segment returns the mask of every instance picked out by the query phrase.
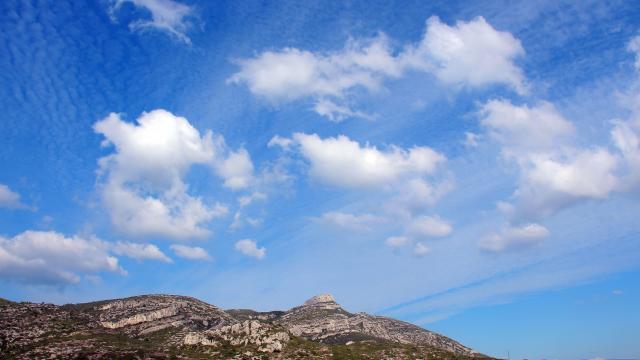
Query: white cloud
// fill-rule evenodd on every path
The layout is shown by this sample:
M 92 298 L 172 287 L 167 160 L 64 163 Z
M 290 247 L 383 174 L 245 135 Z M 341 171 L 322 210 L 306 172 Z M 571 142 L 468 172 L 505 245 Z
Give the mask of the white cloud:
M 200 247 L 194 247 L 182 245 L 174 244 L 170 246 L 170 247 L 178 257 L 194 260 L 210 260 L 211 258 L 209 254 L 208 254 L 206 250 Z
M 413 211 L 418 210 L 422 210 L 429 206 L 433 206 L 439 199 L 454 188 L 454 182 L 450 179 L 445 179 L 434 185 L 431 184 L 422 178 L 413 178 L 397 186 L 399 195 L 398 195 L 395 200 L 399 207 Z
M 363 146 L 343 135 L 333 138 L 322 139 L 316 134 L 311 135 L 296 133 L 293 138 L 300 148 L 300 153 L 311 163 L 310 176 L 328 184 L 347 187 L 371 187 L 389 185 L 404 177 L 413 176 L 423 176 L 433 173 L 438 165 L 445 161 L 445 157 L 441 154 L 428 147 L 416 147 L 406 150 L 392 145 L 386 150 L 381 150 L 367 144 Z
M 617 163 L 617 158 L 603 148 L 594 148 L 596 149 L 580 150 L 569 154 L 563 159 L 557 159 L 541 154 L 531 155 L 531 166 L 525 173 L 527 185 L 533 187 L 561 193 L 578 198 L 582 197 L 600 199 L 605 198 L 616 186 L 617 180 L 613 173 Z
M 627 121 L 614 121 L 614 127 L 611 132 L 611 137 L 614 145 L 618 150 L 622 157 L 625 173 L 621 176 L 619 185 L 621 191 L 630 191 L 640 186 L 640 117 L 637 119 L 631 119 Z M 638 102 L 640 105 L 640 97 Z
M 623 192 L 634 191 L 640 187 L 640 92 L 638 91 L 640 87 L 640 36 L 635 36 L 628 44 L 628 50 L 635 55 L 636 78 L 628 90 L 618 95 L 622 105 L 629 113 L 629 117 L 625 120 L 617 119 L 612 121 L 613 125 L 611 132 L 611 140 L 613 145 L 620 154 L 621 158 L 621 168 L 618 186 L 618 190 Z
M 414 249 L 414 254 L 417 256 L 423 256 L 430 252 L 430 248 L 426 245 L 423 243 L 419 242 L 415 244 Z
M 480 248 L 486 251 L 493 252 L 501 252 L 514 249 L 530 247 L 537 244 L 545 238 L 549 236 L 549 231 L 542 225 L 536 223 L 532 223 L 517 227 L 509 226 L 503 229 L 501 233 L 491 235 L 483 240 L 479 243 Z
M 520 42 L 509 33 L 497 31 L 481 17 L 465 22 L 459 22 L 453 27 L 442 23 L 438 18 L 432 17 L 427 22 L 424 37 L 416 44 L 406 44 L 401 52 L 394 54 L 387 37 L 383 34 L 367 41 L 350 41 L 341 51 L 318 53 L 288 47 L 278 51 L 266 51 L 253 58 L 237 60 L 240 70 L 230 78 L 228 82 L 247 85 L 251 92 L 272 102 L 292 101 L 302 98 L 311 98 L 315 102 L 314 111 L 332 121 L 341 121 L 348 117 L 373 118 L 369 115 L 352 109 L 344 101 L 355 88 L 376 91 L 380 89 L 385 78 L 399 78 L 410 69 L 433 74 L 443 82 L 457 86 L 482 87 L 492 84 L 506 84 L 522 94 L 526 91 L 523 73 L 512 61 L 525 53 Z
M 0 277 L 29 283 L 52 284 L 59 284 L 78 283 L 81 278 L 79 274 L 93 274 L 104 271 L 122 274 L 127 274 L 118 264 L 118 259 L 108 254 L 108 244 L 94 238 L 68 237 L 56 232 L 26 231 L 9 239 L 0 237 Z
M 465 139 L 464 144 L 469 147 L 477 147 L 478 145 L 478 140 L 482 137 L 478 134 L 477 134 L 470 132 L 465 132 Z
M 337 104 L 333 101 L 326 99 L 319 99 L 314 106 L 314 111 L 320 115 L 325 117 L 329 120 L 336 123 L 341 122 L 349 118 L 360 118 L 366 120 L 374 120 L 375 116 L 370 115 L 360 111 L 353 110 L 346 106 Z
M 316 220 L 335 226 L 358 231 L 363 231 L 370 230 L 372 226 L 385 220 L 380 217 L 369 214 L 355 215 L 350 213 L 338 212 L 326 212 L 319 218 Z
M 224 179 L 224 185 L 233 190 L 248 188 L 253 180 L 253 164 L 248 153 L 245 149 L 241 149 L 234 152 L 229 152 L 226 158 L 215 161 L 214 165 L 218 172 Z
M 278 146 L 284 149 L 284 150 L 288 150 L 294 143 L 295 142 L 291 139 L 279 136 L 280 135 L 276 135 L 268 142 L 267 146 L 271 148 L 272 147 Z
M 255 191 L 257 192 L 254 192 L 249 195 L 242 196 L 238 198 L 238 202 L 240 206 L 241 207 L 245 207 L 251 204 L 256 201 L 262 201 L 266 200 L 267 196 L 267 195 L 261 192 Z
M 235 230 L 241 227 L 243 223 L 242 214 L 240 211 L 236 211 L 234 215 L 233 220 L 229 227 L 231 230 Z
M 561 209 L 580 201 L 590 199 L 604 199 L 618 187 L 618 179 L 614 173 L 620 160 L 603 147 L 592 149 L 568 149 L 564 152 L 550 153 L 532 153 L 520 159 L 521 177 L 518 188 L 513 196 L 515 202 L 511 213 L 514 217 L 522 220 L 539 219 L 548 216 Z
M 138 260 L 156 260 L 168 263 L 174 262 L 167 256 L 156 246 L 152 244 L 142 244 L 126 242 L 117 242 L 112 248 L 113 253 L 117 255 L 126 256 Z
M 234 190 L 248 186 L 252 178 L 253 166 L 247 152 L 243 149 L 234 152 L 229 150 L 221 136 L 214 136 L 210 130 L 201 135 L 185 118 L 176 116 L 164 110 L 154 110 L 139 117 L 136 124 L 124 122 L 118 114 L 112 114 L 94 124 L 95 131 L 105 136 L 104 146 L 114 145 L 115 152 L 99 160 L 100 187 L 102 198 L 111 217 L 112 223 L 122 232 L 136 236 L 161 236 L 178 239 L 206 236 L 209 232 L 205 225 L 213 219 L 227 214 L 227 207 L 219 203 L 207 205 L 198 197 L 188 194 L 188 185 L 182 180 L 191 167 L 197 165 L 210 166 L 224 181 L 224 185 Z
M 241 196 L 238 199 L 238 205 L 239 209 L 235 212 L 233 218 L 233 222 L 230 224 L 229 229 L 234 230 L 238 229 L 243 226 L 244 223 L 248 224 L 252 226 L 258 226 L 261 222 L 261 220 L 247 216 L 243 214 L 244 208 L 248 206 L 257 201 L 264 201 L 267 199 L 267 195 L 264 193 L 259 191 L 255 191 L 250 194 Z
M 345 90 L 358 86 L 370 89 L 379 88 L 382 75 L 399 75 L 400 69 L 397 62 L 390 53 L 388 41 L 383 35 L 368 42 L 352 42 L 340 52 L 324 54 L 318 54 L 293 48 L 286 48 L 280 51 L 267 51 L 254 58 L 239 60 L 240 71 L 232 76 L 229 81 L 235 83 L 246 83 L 252 93 L 266 98 L 271 101 L 293 100 L 308 96 L 327 97 L 325 96 L 341 97 Z
M 386 245 L 392 247 L 402 247 L 407 245 L 411 243 L 411 239 L 405 236 L 391 236 L 386 239 L 385 242 Z
M 411 223 L 409 227 L 410 232 L 417 235 L 431 237 L 441 237 L 448 236 L 453 230 L 453 228 L 449 222 L 444 220 L 437 216 L 429 216 L 425 215 L 412 219 Z
M 530 221 L 547 216 L 564 207 L 583 199 L 603 199 L 617 187 L 616 169 L 618 165 L 618 158 L 604 148 L 579 148 L 571 146 L 570 141 L 575 131 L 574 126 L 559 113 L 552 104 L 544 102 L 532 108 L 526 105 L 516 106 L 505 100 L 492 100 L 484 104 L 480 112 L 481 123 L 488 131 L 491 137 L 502 145 L 502 153 L 505 158 L 516 163 L 521 171 L 518 187 L 513 196 L 515 204 L 509 204 L 511 215 L 522 220 Z
M 194 10 L 192 7 L 173 0 L 115 0 L 110 7 L 109 11 L 112 18 L 115 20 L 115 13 L 126 3 L 132 3 L 136 8 L 143 9 L 149 13 L 151 17 L 150 21 L 140 19 L 129 24 L 131 31 L 143 31 L 152 29 L 163 31 L 188 44 L 192 42 L 186 33 L 192 25 L 189 19 L 194 16 Z
M 629 51 L 634 53 L 635 57 L 635 63 L 634 63 L 636 70 L 640 71 L 640 35 L 636 36 L 629 41 L 627 48 Z
M 19 194 L 13 191 L 6 185 L 0 183 L 0 208 L 14 208 L 12 209 L 24 208 L 26 207 L 21 201 Z
M 407 228 L 412 229 L 410 235 L 434 237 L 447 236 L 452 230 L 452 225 L 436 216 L 421 216 L 424 212 L 454 186 L 452 179 L 436 177 L 438 170 L 446 161 L 445 156 L 428 147 L 418 146 L 403 148 L 392 145 L 382 149 L 366 144 L 361 144 L 343 135 L 337 137 L 321 138 L 315 134 L 295 133 L 287 144 L 287 150 L 291 153 L 300 154 L 309 166 L 308 176 L 325 184 L 357 190 L 370 190 L 382 196 L 381 202 L 383 205 L 359 215 L 339 211 L 326 213 L 316 220 L 354 230 L 369 230 L 384 224 L 395 224 L 402 227 L 400 231 L 405 232 Z M 277 142 L 281 142 L 285 139 L 279 137 Z M 438 181 L 435 185 L 431 184 L 432 180 Z
M 516 148 L 535 149 L 544 148 L 557 145 L 557 141 L 564 137 L 571 135 L 574 131 L 573 125 L 560 114 L 551 103 L 543 102 L 536 106 L 530 107 L 526 105 L 518 106 L 512 104 L 506 100 L 491 100 L 482 106 L 480 113 L 482 125 L 489 130 L 490 135 L 512 151 Z
M 266 254 L 266 250 L 264 247 L 258 248 L 256 241 L 248 239 L 243 239 L 245 240 L 240 240 L 235 243 L 235 249 L 245 255 L 259 259 L 264 258 Z
M 478 17 L 468 22 L 458 21 L 455 26 L 450 26 L 441 22 L 438 17 L 432 17 L 427 20 L 426 32 L 422 40 L 418 45 L 408 49 L 401 57 L 408 66 L 433 73 L 442 81 L 449 84 L 478 87 L 499 83 L 510 86 L 523 95 L 526 91 L 524 76 L 520 68 L 513 63 L 515 59 L 524 55 L 524 50 L 519 40 L 508 32 L 497 31 L 482 17 Z

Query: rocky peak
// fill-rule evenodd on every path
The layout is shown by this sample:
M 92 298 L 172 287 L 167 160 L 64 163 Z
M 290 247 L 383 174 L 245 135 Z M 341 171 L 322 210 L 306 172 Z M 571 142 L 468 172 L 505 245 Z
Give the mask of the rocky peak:
M 359 313 L 353 314 L 342 308 L 330 294 L 322 294 L 307 300 L 304 304 L 285 311 L 259 312 L 251 310 L 225 310 L 190 297 L 171 295 L 147 295 L 82 304 L 64 305 L 0 302 L 0 359 L 65 358 L 79 357 L 91 359 L 134 358 L 174 358 L 177 352 L 180 358 L 207 357 L 222 359 L 332 359 L 334 346 L 353 345 L 371 355 L 366 358 L 409 359 L 422 358 L 469 359 L 483 356 L 448 338 L 408 323 L 388 318 Z M 447 356 L 433 356 L 439 352 Z
M 330 303 L 337 304 L 334 298 L 331 294 L 320 294 L 322 295 L 317 295 L 305 301 L 304 305 L 314 305 Z

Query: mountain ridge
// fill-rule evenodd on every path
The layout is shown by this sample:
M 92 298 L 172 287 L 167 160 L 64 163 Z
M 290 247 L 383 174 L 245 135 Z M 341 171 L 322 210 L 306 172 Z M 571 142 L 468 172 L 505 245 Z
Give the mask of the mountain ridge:
M 86 303 L 61 305 L 0 301 L 0 358 L 27 358 L 42 357 L 99 359 L 114 358 L 161 359 L 165 358 L 200 359 L 330 359 L 368 359 L 387 358 L 392 359 L 443 358 L 477 358 L 485 356 L 447 337 L 400 320 L 363 313 L 352 313 L 343 309 L 330 294 L 317 295 L 292 309 L 260 312 L 248 309 L 223 309 L 192 297 L 177 295 L 154 294 Z

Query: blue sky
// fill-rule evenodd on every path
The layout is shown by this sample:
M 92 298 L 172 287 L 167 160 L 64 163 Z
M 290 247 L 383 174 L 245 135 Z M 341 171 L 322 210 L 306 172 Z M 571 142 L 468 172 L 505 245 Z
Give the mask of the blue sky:
M 206 2 L 159 0 L 85 2 L 4 1 L 0 6 L 0 105 L 3 115 L 0 127 L 0 296 L 11 299 L 65 303 L 150 293 L 175 293 L 195 296 L 223 307 L 287 309 L 318 293 L 331 292 L 346 309 L 396 317 L 446 334 L 482 352 L 497 356 L 559 359 L 638 358 L 640 271 L 640 12 L 633 2 L 412 2 Z

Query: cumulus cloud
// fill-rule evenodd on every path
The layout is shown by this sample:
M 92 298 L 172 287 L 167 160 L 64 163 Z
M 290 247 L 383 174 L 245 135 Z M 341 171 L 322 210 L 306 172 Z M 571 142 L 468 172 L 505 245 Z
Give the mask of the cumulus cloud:
M 82 274 L 89 275 L 107 271 L 120 274 L 126 274 L 125 270 L 120 267 L 117 259 L 108 253 L 108 244 L 95 238 L 85 238 L 77 236 L 67 237 L 59 233 L 51 231 L 26 231 L 11 238 L 0 238 L 0 277 L 27 283 L 44 284 L 62 284 L 79 283 Z
M 219 159 L 213 163 L 218 172 L 224 179 L 224 185 L 233 190 L 248 188 L 253 180 L 253 164 L 248 153 L 244 148 L 237 151 L 229 151 L 226 157 L 227 158 Z M 222 147 L 224 147 L 224 143 L 221 143 Z
M 191 20 L 194 16 L 194 8 L 185 4 L 172 0 L 116 0 L 111 3 L 109 10 L 111 17 L 115 20 L 116 13 L 125 3 L 129 3 L 139 9 L 146 11 L 150 15 L 151 19 L 139 19 L 129 24 L 129 28 L 133 31 L 139 31 L 156 30 L 164 32 L 188 44 L 192 42 L 187 35 L 188 30 L 193 26 Z
M 152 244 L 144 244 L 125 242 L 118 242 L 112 246 L 112 252 L 117 255 L 129 257 L 140 261 L 143 260 L 155 260 L 167 263 L 172 263 L 173 261 L 167 256 L 156 246 Z
M 419 146 L 404 148 L 392 145 L 381 148 L 367 144 L 361 144 L 343 135 L 335 137 L 322 138 L 315 134 L 294 133 L 291 139 L 278 137 L 277 142 L 286 144 L 287 153 L 301 156 L 309 167 L 308 172 L 310 178 L 325 184 L 360 191 L 374 191 L 385 198 L 384 206 L 369 210 L 359 215 L 341 211 L 330 211 L 315 220 L 353 230 L 368 230 L 385 223 L 392 223 L 402 227 L 402 232 L 413 229 L 408 235 L 426 237 L 439 237 L 448 235 L 452 230 L 452 225 L 436 216 L 423 216 L 427 208 L 431 206 L 454 186 L 449 178 L 440 179 L 438 172 L 446 160 L 445 156 L 429 147 Z
M 503 156 L 517 164 L 521 173 L 518 187 L 513 196 L 514 204 L 503 203 L 502 208 L 509 210 L 512 216 L 520 220 L 535 220 L 549 215 L 562 208 L 584 199 L 603 199 L 619 185 L 615 173 L 618 166 L 618 157 L 604 147 L 584 148 L 572 146 L 570 141 L 575 131 L 574 126 L 559 113 L 552 104 L 544 102 L 532 107 L 526 105 L 516 106 L 505 100 L 491 100 L 481 107 L 480 122 L 494 140 L 501 144 Z
M 494 234 L 482 240 L 479 244 L 480 248 L 486 251 L 495 253 L 515 249 L 530 247 L 536 245 L 549 235 L 549 231 L 542 225 L 535 223 L 530 223 L 519 227 L 507 226 L 499 233 Z
M 443 23 L 436 17 L 432 17 L 427 20 L 426 31 L 422 40 L 417 46 L 411 47 L 400 56 L 404 63 L 408 66 L 434 73 L 441 81 L 450 84 L 474 87 L 480 87 L 496 83 L 510 86 L 521 94 L 526 92 L 526 86 L 522 70 L 514 63 L 515 59 L 524 55 L 524 50 L 519 40 L 508 32 L 497 31 L 481 16 L 467 22 L 459 21 L 453 27 Z
M 371 230 L 371 226 L 384 220 L 383 218 L 369 214 L 365 214 L 357 215 L 349 213 L 332 211 L 334 212 L 325 212 L 321 217 L 317 218 L 318 221 L 337 227 L 358 231 L 364 231 Z
M 385 79 L 402 77 L 409 70 L 430 73 L 446 84 L 474 88 L 495 84 L 504 84 L 523 94 L 526 90 L 524 76 L 513 60 L 525 54 L 520 42 L 509 33 L 496 30 L 480 16 L 468 22 L 458 22 L 454 27 L 443 23 L 435 16 L 427 21 L 424 36 L 417 44 L 406 44 L 401 52 L 394 52 L 387 37 L 383 34 L 366 41 L 351 40 L 342 50 L 334 52 L 312 52 L 289 47 L 278 51 L 266 51 L 253 58 L 237 60 L 240 70 L 229 79 L 230 83 L 245 84 L 253 94 L 264 98 L 273 103 L 308 98 L 313 99 L 315 112 L 333 121 L 340 121 L 350 117 L 372 119 L 371 115 L 350 108 L 344 100 L 357 88 L 372 91 L 380 90 Z
M 258 248 L 256 241 L 248 239 L 244 239 L 236 242 L 235 245 L 235 249 L 243 254 L 247 256 L 253 257 L 257 259 L 263 259 L 266 255 L 266 248 L 262 247 L 263 248 Z
M 520 106 L 514 105 L 507 100 L 491 100 L 482 106 L 480 113 L 482 125 L 487 129 L 492 137 L 513 151 L 517 148 L 527 150 L 545 148 L 556 145 L 558 140 L 573 134 L 574 126 L 560 114 L 551 103 L 543 102 L 533 107 L 525 105 Z
M 409 228 L 410 232 L 414 234 L 419 236 L 434 237 L 444 237 L 449 235 L 453 231 L 453 227 L 448 221 L 444 220 L 437 216 L 428 216 L 423 216 L 417 217 L 412 220 Z
M 174 252 L 179 257 L 191 260 L 210 260 L 211 258 L 207 251 L 200 247 L 194 247 L 176 244 L 169 246 Z
M 19 194 L 13 191 L 6 185 L 0 183 L 0 208 L 8 208 L 13 209 L 26 208 L 26 206 L 21 202 L 21 198 Z
M 333 138 L 321 138 L 315 134 L 295 133 L 293 139 L 299 147 L 300 153 L 311 163 L 310 176 L 328 184 L 346 187 L 372 187 L 389 185 L 403 178 L 411 176 L 423 176 L 433 173 L 439 164 L 443 163 L 446 158 L 441 154 L 428 147 L 414 147 L 407 150 L 394 146 L 382 150 L 367 144 L 363 146 L 343 135 Z
M 400 70 L 397 61 L 390 53 L 388 40 L 384 35 L 366 42 L 351 42 L 340 52 L 323 54 L 292 48 L 286 48 L 280 51 L 267 51 L 254 58 L 238 60 L 240 71 L 232 76 L 229 81 L 235 83 L 243 83 L 247 85 L 252 93 L 266 98 L 271 101 L 293 100 L 309 96 L 330 96 L 339 97 L 348 89 L 359 86 L 370 89 L 379 88 L 382 75 L 400 75 Z
M 580 149 L 566 154 L 557 158 L 544 154 L 535 154 L 530 156 L 531 166 L 525 171 L 526 185 L 536 188 L 541 188 L 579 198 L 591 198 L 600 199 L 605 198 L 616 186 L 617 181 L 613 171 L 617 164 L 617 158 L 604 148 L 596 148 L 592 149 Z
M 205 204 L 201 198 L 189 194 L 188 187 L 183 178 L 192 166 L 201 165 L 211 167 L 224 181 L 224 185 L 234 190 L 246 187 L 252 180 L 253 166 L 245 149 L 230 151 L 221 136 L 214 136 L 211 130 L 202 135 L 185 118 L 176 116 L 166 110 L 155 110 L 141 115 L 135 124 L 123 121 L 118 114 L 113 113 L 94 124 L 94 130 L 106 137 L 103 146 L 113 146 L 115 152 L 99 159 L 100 190 L 102 198 L 114 225 L 122 232 L 136 236 L 161 236 L 177 239 L 183 239 L 206 236 L 209 232 L 206 226 L 212 219 L 228 214 L 228 208 L 220 203 Z

